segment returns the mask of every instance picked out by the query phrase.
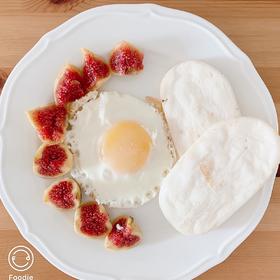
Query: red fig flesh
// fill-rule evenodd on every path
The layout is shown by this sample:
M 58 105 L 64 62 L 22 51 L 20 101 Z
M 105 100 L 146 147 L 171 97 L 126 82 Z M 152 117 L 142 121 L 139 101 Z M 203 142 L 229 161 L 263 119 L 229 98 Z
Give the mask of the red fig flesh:
M 65 209 L 72 209 L 77 207 L 80 203 L 81 194 L 80 189 L 78 185 L 74 180 L 69 178 L 65 178 L 52 184 L 45 190 L 44 197 L 44 201 L 58 208 Z
M 124 75 L 135 74 L 139 72 L 144 69 L 143 61 L 144 55 L 135 47 L 131 44 L 127 42 L 121 42 L 115 47 L 111 53 L 110 60 L 110 66 L 113 73 L 120 75 Z
M 76 67 L 72 65 L 66 65 L 64 69 L 60 74 L 57 80 L 56 80 L 54 92 L 56 105 L 57 104 L 62 105 L 67 104 L 76 100 L 80 98 L 85 95 L 82 84 L 83 80 L 82 76 L 79 69 Z
M 37 151 L 34 158 L 33 165 L 33 169 L 36 174 L 43 177 L 58 177 L 63 175 L 70 171 L 72 167 L 72 162 L 73 158 L 72 154 L 66 146 L 62 144 L 56 144 L 50 145 L 46 144 L 42 144 Z
M 96 238 L 105 236 L 111 229 L 111 225 L 109 217 L 104 207 L 96 202 L 88 202 L 83 204 L 76 210 L 74 227 L 76 232 L 91 238 Z
M 121 249 L 127 249 L 136 246 L 141 240 L 142 234 L 139 228 L 135 223 L 133 218 L 129 216 L 120 216 L 115 219 L 113 223 L 112 229 L 106 237 L 105 242 L 105 247 L 107 248 L 116 250 Z
M 110 76 L 110 69 L 109 67 L 102 58 L 98 56 L 86 49 L 82 49 L 83 54 L 84 58 L 83 73 L 83 85 L 85 92 L 87 92 L 98 89 Z
M 28 112 L 28 117 L 31 123 L 36 130 L 40 139 L 44 142 L 56 143 L 63 142 L 67 123 L 67 109 L 63 106 L 58 106 L 53 104 L 35 109 Z

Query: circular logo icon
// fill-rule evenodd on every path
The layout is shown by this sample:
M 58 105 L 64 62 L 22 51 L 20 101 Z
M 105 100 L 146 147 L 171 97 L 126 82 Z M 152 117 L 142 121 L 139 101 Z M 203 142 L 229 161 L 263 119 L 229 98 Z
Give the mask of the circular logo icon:
M 32 252 L 28 247 L 24 246 L 20 245 L 22 246 L 17 246 L 12 249 L 9 253 L 8 258 L 8 262 L 9 264 L 14 270 L 19 271 L 25 271 L 29 269 L 33 264 L 34 260 L 34 256 Z

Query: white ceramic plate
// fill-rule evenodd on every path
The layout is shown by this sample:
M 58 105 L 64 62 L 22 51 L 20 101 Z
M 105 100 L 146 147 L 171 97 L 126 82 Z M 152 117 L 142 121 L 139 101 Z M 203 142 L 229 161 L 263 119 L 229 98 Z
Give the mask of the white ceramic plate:
M 86 239 L 76 235 L 73 230 L 73 213 L 66 214 L 49 207 L 42 203 L 42 194 L 44 189 L 52 181 L 39 178 L 32 173 L 31 162 L 39 142 L 23 111 L 48 103 L 52 100 L 53 83 L 57 74 L 64 63 L 69 62 L 79 65 L 81 61 L 80 47 L 86 47 L 102 55 L 106 55 L 115 44 L 124 39 L 132 42 L 145 52 L 145 71 L 139 75 L 126 78 L 114 77 L 103 87 L 107 90 L 116 90 L 143 98 L 146 95 L 158 96 L 160 81 L 166 71 L 172 66 L 187 59 L 200 59 L 214 65 L 228 77 L 233 86 L 243 114 L 261 118 L 277 129 L 277 119 L 275 110 L 270 94 L 247 56 L 242 52 L 218 29 L 203 19 L 191 14 L 154 5 L 114 5 L 96 8 L 82 13 L 45 35 L 17 65 L 9 77 L 2 94 L 0 106 L 0 171 L 1 199 L 23 236 L 53 264 L 66 273 L 80 279 L 93 279 L 97 280 L 110 279 L 159 279 L 164 280 L 191 279 L 224 260 L 253 230 L 261 219 L 268 204 L 273 184 L 273 176 L 267 183 L 263 189 L 258 193 L 227 222 L 217 229 L 200 236 L 183 236 L 175 232 L 165 220 L 159 209 L 157 198 L 140 208 L 110 212 L 114 215 L 121 212 L 125 212 L 135 216 L 144 232 L 143 243 L 135 249 L 121 252 L 109 252 L 104 249 L 102 241 Z

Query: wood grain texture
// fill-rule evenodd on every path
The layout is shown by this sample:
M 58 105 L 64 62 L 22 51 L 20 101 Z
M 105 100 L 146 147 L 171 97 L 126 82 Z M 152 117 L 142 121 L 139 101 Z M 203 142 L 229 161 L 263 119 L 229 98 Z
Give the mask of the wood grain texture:
M 280 85 L 279 81 L 280 65 L 280 1 L 233 1 L 195 0 L 181 1 L 162 0 L 153 2 L 158 4 L 191 12 L 203 17 L 210 21 L 222 30 L 243 50 L 249 55 L 272 95 L 280 118 Z M 9 73 L 18 61 L 39 39 L 45 33 L 76 14 L 92 7 L 108 4 L 131 3 L 139 3 L 143 1 L 134 1 L 70 0 L 60 4 L 55 4 L 48 0 L 0 0 L 0 73 Z M 243 280 L 276 280 L 280 279 L 280 179 L 276 178 L 273 194 L 268 208 L 263 219 L 254 232 L 226 261 L 197 278 L 205 280 L 231 280 L 236 279 Z M 36 279 L 42 280 L 53 279 L 74 279 L 59 271 L 50 264 L 30 245 L 22 238 L 13 222 L 1 204 L 0 211 L 0 279 L 8 279 L 9 273 L 15 273 L 9 267 L 7 261 L 8 252 L 12 247 L 23 244 L 32 248 L 35 256 L 35 263 L 28 273 Z

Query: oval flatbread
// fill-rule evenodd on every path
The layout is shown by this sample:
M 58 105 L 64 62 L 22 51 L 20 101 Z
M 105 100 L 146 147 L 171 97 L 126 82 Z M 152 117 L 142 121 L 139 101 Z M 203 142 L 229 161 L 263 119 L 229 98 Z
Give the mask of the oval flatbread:
M 265 183 L 275 170 L 280 160 L 280 146 L 279 137 L 273 129 L 261 120 L 247 117 L 242 117 L 218 123 L 209 128 L 183 155 L 164 179 L 161 186 L 159 198 L 160 207 L 165 217 L 176 230 L 184 234 L 198 234 L 206 232 L 220 225 L 224 222 L 256 193 Z
M 185 152 L 206 129 L 217 122 L 240 116 L 240 112 L 231 86 L 226 77 L 213 67 L 203 62 L 197 61 L 186 61 L 171 68 L 166 74 L 161 82 L 160 93 L 163 105 L 163 108 L 168 124 L 173 140 L 179 156 Z

